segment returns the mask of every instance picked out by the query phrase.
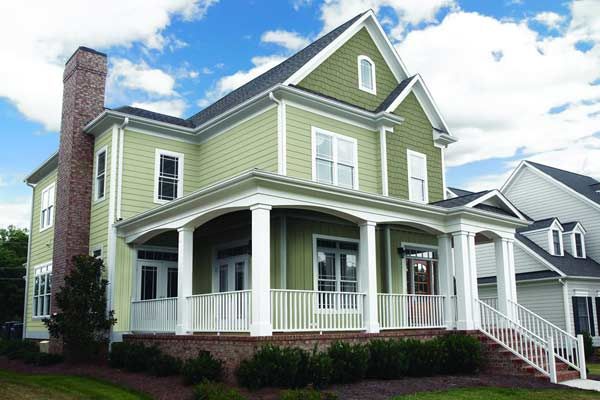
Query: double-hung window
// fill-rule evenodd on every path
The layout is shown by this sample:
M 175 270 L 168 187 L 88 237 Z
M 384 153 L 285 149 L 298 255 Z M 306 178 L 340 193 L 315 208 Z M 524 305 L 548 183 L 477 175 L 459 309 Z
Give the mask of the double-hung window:
M 552 230 L 553 253 L 555 255 L 562 255 L 562 250 L 561 235 L 559 231 L 557 230 Z
M 105 197 L 106 171 L 107 150 L 105 146 L 105 148 L 101 149 L 96 153 L 95 166 L 95 197 L 96 201 L 102 201 Z
M 593 315 L 593 311 L 592 298 L 585 296 L 572 296 L 572 302 L 575 330 L 575 334 L 581 334 L 587 331 L 591 336 L 595 336 L 595 327 Z
M 162 203 L 176 199 L 182 196 L 183 192 L 183 170 L 184 154 L 157 149 L 155 163 L 155 202 Z
M 576 233 L 574 234 L 575 248 L 575 256 L 579 258 L 583 258 L 584 256 L 583 241 L 583 237 L 581 233 Z
M 46 317 L 50 315 L 51 284 L 52 267 L 51 263 L 46 265 L 35 268 L 34 273 L 33 307 L 33 317 L 39 318 L 42 317 Z
M 319 308 L 326 309 L 331 309 L 335 307 L 350 308 L 356 308 L 356 297 L 349 295 L 343 293 L 356 293 L 358 290 L 357 271 L 358 263 L 358 243 L 353 241 L 348 241 L 325 238 L 316 238 L 316 263 L 317 289 L 319 293 Z M 330 293 L 327 292 L 342 292 L 338 294 Z
M 426 155 L 411 150 L 407 150 L 408 170 L 409 200 L 424 203 L 428 203 L 428 191 L 427 168 L 427 162 Z
M 376 95 L 375 65 L 373 61 L 368 57 L 361 54 L 358 58 L 358 73 L 359 89 L 365 91 L 374 95 Z
M 318 182 L 336 185 L 348 188 L 358 189 L 357 166 L 357 143 L 356 139 L 319 129 L 313 127 L 313 179 Z
M 53 225 L 53 217 L 55 198 L 55 184 L 53 183 L 47 187 L 42 191 L 41 198 L 40 228 L 41 231 L 48 228 Z

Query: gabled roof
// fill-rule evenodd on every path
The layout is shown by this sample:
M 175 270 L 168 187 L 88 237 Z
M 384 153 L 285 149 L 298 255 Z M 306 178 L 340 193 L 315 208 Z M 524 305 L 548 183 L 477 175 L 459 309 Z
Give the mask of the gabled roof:
M 474 193 L 470 192 L 470 193 L 453 198 L 431 203 L 433 205 L 442 206 L 440 207 L 448 208 L 457 207 L 466 205 L 472 201 L 477 199 L 490 192 L 490 190 L 486 190 Z
M 541 220 L 535 221 L 527 227 L 519 228 L 517 231 L 522 233 L 527 232 L 534 231 L 542 229 L 549 229 L 556 220 L 560 226 L 560 221 L 555 217 L 550 217 L 552 218 L 548 218 Z
M 513 217 L 526 221 L 529 219 L 525 216 L 497 190 L 485 190 L 480 192 L 474 193 L 468 192 L 468 194 L 432 203 L 431 204 L 445 208 L 466 207 L 473 208 Z
M 570 222 L 563 224 L 562 225 L 565 233 L 571 232 L 578 228 L 583 232 L 585 233 L 586 231 L 582 224 L 578 221 L 572 221 L 574 222 Z
M 377 107 L 376 112 L 387 111 L 392 104 L 405 89 L 410 85 L 412 81 L 416 79 L 416 75 L 414 75 L 401 81 L 396 87 L 381 104 Z
M 157 121 L 164 122 L 185 127 L 193 127 L 193 123 L 191 121 L 180 118 L 167 115 L 135 107 L 127 106 L 124 106 L 113 109 L 116 111 L 145 118 L 151 119 Z
M 46 160 L 39 166 L 28 176 L 24 180 L 27 184 L 34 185 L 46 176 L 52 171 L 58 167 L 58 152 L 56 152 Z
M 453 187 L 447 187 L 447 190 L 454 194 L 454 195 L 458 197 L 467 195 L 471 194 L 475 193 L 474 192 L 466 190 Z
M 517 282 L 524 281 L 544 279 L 551 278 L 559 278 L 562 276 L 555 271 L 546 270 L 542 271 L 536 271 L 521 273 L 516 273 L 515 276 Z M 478 278 L 478 284 L 495 284 L 497 280 L 497 276 L 490 276 L 488 277 L 484 277 Z

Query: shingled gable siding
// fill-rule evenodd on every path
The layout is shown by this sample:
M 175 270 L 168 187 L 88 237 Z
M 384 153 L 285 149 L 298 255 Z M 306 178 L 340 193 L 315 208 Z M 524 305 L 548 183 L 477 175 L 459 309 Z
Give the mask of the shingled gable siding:
M 36 184 L 33 194 L 33 216 L 30 239 L 31 241 L 31 253 L 29 262 L 28 281 L 27 308 L 26 312 L 27 326 L 27 331 L 46 331 L 45 325 L 38 319 L 32 320 L 32 302 L 34 279 L 34 267 L 43 263 L 52 262 L 53 245 L 54 237 L 54 225 L 40 233 L 41 194 L 43 190 L 53 183 L 56 184 L 57 175 L 57 171 L 54 170 Z
M 312 180 L 312 140 L 311 127 L 313 126 L 357 139 L 358 153 L 358 174 L 360 191 L 375 193 L 381 193 L 381 178 L 379 136 L 377 132 L 358 127 L 291 106 L 287 106 L 286 110 L 287 124 L 286 128 L 287 136 L 287 172 L 288 176 Z
M 408 200 L 407 149 L 427 155 L 427 163 L 429 198 L 429 202 L 435 202 L 443 199 L 443 188 L 441 156 L 441 150 L 433 145 L 433 128 L 426 115 L 422 109 L 415 95 L 411 92 L 393 113 L 404 118 L 404 122 L 394 127 L 394 132 L 387 134 L 389 195 Z
M 112 157 L 111 149 L 112 139 L 112 128 L 96 140 L 94 147 L 94 171 L 91 210 L 90 223 L 90 251 L 94 249 L 97 245 L 102 245 L 102 254 L 105 261 L 108 242 L 108 211 L 109 207 L 111 171 L 110 168 Z M 96 201 L 96 182 L 95 178 L 96 168 L 96 153 L 106 146 L 105 175 L 105 196 L 103 201 Z
M 299 83 L 300 87 L 313 91 L 374 111 L 392 91 L 398 83 L 378 49 L 367 30 L 363 28 L 358 32 Z M 358 68 L 357 59 L 359 55 L 366 55 L 375 63 L 376 79 L 376 96 L 358 88 Z

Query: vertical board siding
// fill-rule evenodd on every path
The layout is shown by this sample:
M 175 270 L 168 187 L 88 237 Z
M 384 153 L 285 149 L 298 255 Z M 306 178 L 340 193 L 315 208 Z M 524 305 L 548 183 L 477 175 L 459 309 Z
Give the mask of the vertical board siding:
M 392 227 L 390 237 L 391 241 L 392 279 L 392 293 L 401 294 L 403 293 L 403 283 L 406 279 L 405 270 L 406 260 L 400 257 L 397 250 L 405 243 L 428 246 L 437 246 L 437 240 L 436 236 L 414 229 L 407 227 L 402 227 L 397 225 Z
M 434 146 L 433 137 L 433 128 L 415 95 L 411 92 L 393 113 L 404 118 L 404 122 L 395 126 L 393 132 L 387 134 L 388 176 L 389 195 L 407 200 L 409 196 L 408 187 L 407 150 L 408 149 L 427 155 L 427 172 L 429 196 L 429 202 L 435 202 L 443 199 L 443 186 L 441 154 L 441 149 Z
M 134 264 L 135 252 L 133 248 L 126 243 L 124 237 L 118 237 L 116 245 L 116 254 L 115 277 L 113 297 L 113 307 L 117 321 L 114 327 L 114 332 L 125 332 L 130 330 L 131 306 L 131 301 L 133 298 L 133 287 L 136 267 Z
M 504 193 L 513 204 L 531 218 L 538 220 L 554 216 L 558 217 L 562 223 L 574 221 L 580 221 L 586 230 L 585 241 L 587 255 L 600 261 L 600 210 L 573 194 L 539 176 L 528 168 L 524 168 L 513 178 L 513 182 Z
M 342 135 L 357 139 L 359 189 L 364 192 L 381 193 L 381 176 L 379 138 L 379 133 L 342 122 L 291 106 L 286 106 L 287 154 L 287 172 L 288 176 L 312 180 L 312 135 L 311 130 L 312 126 L 333 132 Z
M 110 196 L 110 182 L 113 177 L 111 175 L 111 164 L 113 155 L 111 146 L 112 142 L 112 128 L 95 141 L 94 152 L 93 182 L 90 221 L 90 251 L 95 246 L 102 245 L 102 257 L 107 261 L 108 231 L 108 220 Z M 96 182 L 95 178 L 96 164 L 96 152 L 106 146 L 105 175 L 105 198 L 101 201 L 95 201 L 95 188 Z
M 31 244 L 31 252 L 29 261 L 28 280 L 28 287 L 26 312 L 27 328 L 28 331 L 35 331 L 46 330 L 45 325 L 38 319 L 32 319 L 33 310 L 32 305 L 34 281 L 34 267 L 40 264 L 52 261 L 54 238 L 54 225 L 40 233 L 41 196 L 44 189 L 48 187 L 52 183 L 56 184 L 57 176 L 57 171 L 54 170 L 41 180 L 38 183 L 33 190 L 33 216 L 30 236 Z
M 494 243 L 484 243 L 476 246 L 476 259 L 477 273 L 478 277 L 488 277 L 496 275 L 496 265 L 495 248 Z M 540 261 L 521 248 L 520 243 L 515 243 L 514 248 L 514 256 L 516 273 L 520 273 L 542 271 L 548 270 L 548 267 Z
M 297 86 L 329 96 L 372 111 L 380 105 L 398 84 L 398 83 L 378 49 L 367 30 L 363 28 L 358 32 L 300 82 Z M 374 62 L 376 74 L 376 95 L 358 89 L 358 55 L 366 55 Z

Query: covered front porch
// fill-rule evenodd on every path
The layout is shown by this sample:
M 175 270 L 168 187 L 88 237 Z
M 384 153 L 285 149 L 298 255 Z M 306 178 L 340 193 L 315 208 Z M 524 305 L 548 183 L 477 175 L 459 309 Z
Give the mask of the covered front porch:
M 155 212 L 133 221 L 126 221 L 118 228 L 134 258 L 129 332 L 190 334 L 203 333 L 266 336 L 281 332 L 331 332 L 354 331 L 375 333 L 385 330 L 442 328 L 468 330 L 477 329 L 478 321 L 475 244 L 492 241 L 496 243 L 499 277 L 498 303 L 516 300 L 511 238 L 516 219 L 479 211 L 450 214 L 441 208 L 366 195 L 364 200 L 342 189 L 334 195 L 315 192 L 321 185 L 311 183 L 289 186 L 284 181 L 260 186 L 248 197 L 242 189 L 213 204 L 205 201 L 174 202 L 164 207 L 165 213 Z

